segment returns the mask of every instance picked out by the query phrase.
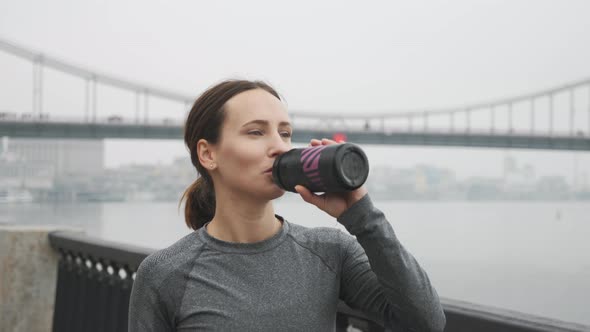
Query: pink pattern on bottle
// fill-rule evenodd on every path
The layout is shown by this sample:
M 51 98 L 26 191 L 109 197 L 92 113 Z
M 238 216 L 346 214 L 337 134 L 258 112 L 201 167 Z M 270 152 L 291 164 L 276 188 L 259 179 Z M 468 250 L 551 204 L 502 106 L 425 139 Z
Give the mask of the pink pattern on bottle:
M 315 185 L 320 188 L 325 188 L 319 176 L 319 160 L 321 155 L 321 151 L 327 146 L 317 146 L 319 147 L 309 148 L 305 150 L 301 153 L 301 162 L 303 167 L 303 171 L 309 181 Z

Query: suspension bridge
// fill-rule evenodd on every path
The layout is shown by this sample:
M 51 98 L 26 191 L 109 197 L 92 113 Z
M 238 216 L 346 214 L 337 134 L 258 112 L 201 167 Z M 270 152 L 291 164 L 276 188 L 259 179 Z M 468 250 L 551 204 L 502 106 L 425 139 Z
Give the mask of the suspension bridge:
M 334 137 L 361 144 L 372 144 L 511 148 L 590 151 L 590 78 L 531 93 L 478 103 L 440 109 L 418 110 L 380 114 L 327 114 L 290 110 L 290 116 L 295 128 L 293 142 L 308 142 L 311 138 Z M 101 139 L 112 138 L 149 139 L 181 139 L 183 132 L 183 120 L 196 97 L 187 95 L 123 79 L 76 65 L 14 43 L 0 39 L 0 52 L 30 64 L 32 79 L 30 94 L 31 108 L 27 110 L 3 110 L 0 99 L 0 136 L 42 138 Z M 48 83 L 44 74 L 48 68 L 78 80 L 83 86 L 84 105 L 75 116 L 62 116 L 45 106 Z M 120 90 L 134 99 L 134 105 L 120 114 L 105 115 L 98 111 L 99 86 Z M 157 117 L 150 113 L 150 105 L 155 98 L 178 104 L 178 110 L 170 110 L 168 115 Z M 17 91 L 4 91 L 13 95 Z

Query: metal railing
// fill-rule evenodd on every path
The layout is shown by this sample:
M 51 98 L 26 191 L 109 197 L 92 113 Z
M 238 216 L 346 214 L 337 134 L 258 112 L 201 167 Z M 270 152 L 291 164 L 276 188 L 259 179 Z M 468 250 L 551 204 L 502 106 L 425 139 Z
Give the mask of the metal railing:
M 53 327 L 53 331 L 65 332 L 72 331 L 127 331 L 129 298 L 136 270 L 145 257 L 155 250 L 101 240 L 78 233 L 57 231 L 50 233 L 49 240 L 52 247 L 60 254 Z M 490 332 L 494 331 L 515 332 L 573 332 L 590 331 L 590 326 L 564 322 L 507 310 L 447 299 L 442 299 L 447 322 L 445 331 L 454 332 Z M 337 331 L 347 331 L 350 326 L 358 330 L 368 332 L 386 331 L 379 322 L 373 321 L 360 311 L 353 310 L 340 301 L 336 321 Z
M 53 331 L 127 331 L 127 320 L 129 300 L 134 274 L 142 260 L 149 254 L 152 250 L 103 241 L 74 233 L 50 233 L 49 238 L 50 244 L 60 255 L 58 266 L 58 274 L 53 325 Z

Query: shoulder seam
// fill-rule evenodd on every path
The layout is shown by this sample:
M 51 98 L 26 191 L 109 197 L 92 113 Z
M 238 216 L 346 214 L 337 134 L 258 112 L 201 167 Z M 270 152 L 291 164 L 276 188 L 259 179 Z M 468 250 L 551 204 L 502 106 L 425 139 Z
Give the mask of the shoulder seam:
M 162 279 L 161 283 L 157 286 L 156 290 L 159 297 L 162 298 L 161 294 L 162 294 L 161 290 L 166 284 L 166 280 L 174 273 L 174 269 L 167 274 L 165 278 Z M 174 328 L 175 324 L 175 317 L 177 317 L 178 312 L 182 304 L 182 302 L 184 298 L 184 293 L 183 291 L 183 296 L 181 297 L 180 302 L 173 312 L 173 317 L 170 317 L 171 321 L 168 323 L 172 324 L 171 328 Z M 193 261 L 192 265 L 193 267 L 196 261 L 203 251 L 203 245 L 205 244 L 202 244 L 197 247 L 199 247 L 199 251 Z M 186 287 L 186 283 L 185 286 L 183 287 Z
M 180 309 L 182 305 L 186 292 L 184 291 L 186 288 L 188 281 L 186 280 L 188 276 L 184 276 L 185 281 L 182 294 L 183 294 L 181 298 L 180 297 L 180 302 L 174 313 L 174 317 L 177 317 Z M 191 267 L 188 272 L 189 273 L 192 271 L 198 259 L 204 250 L 205 245 L 203 242 L 203 244 L 199 246 L 199 251 L 193 260 Z
M 324 258 L 320 256 L 320 255 L 310 248 L 305 246 L 295 239 L 295 238 L 292 234 L 288 234 L 289 237 L 298 245 L 305 249 L 306 249 L 319 258 L 322 262 L 330 271 L 336 275 L 338 275 L 338 274 L 334 269 L 334 268 L 329 265 L 324 259 Z

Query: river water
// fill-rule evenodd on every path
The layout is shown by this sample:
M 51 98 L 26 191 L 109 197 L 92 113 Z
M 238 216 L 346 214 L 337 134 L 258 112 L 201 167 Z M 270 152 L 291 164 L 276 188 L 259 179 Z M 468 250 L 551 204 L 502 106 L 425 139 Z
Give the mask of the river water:
M 429 202 L 375 201 L 375 205 L 385 213 L 402 243 L 416 258 L 427 272 L 440 296 L 552 318 L 590 325 L 590 203 L 582 202 Z M 83 229 L 90 235 L 114 241 L 154 248 L 163 248 L 191 231 L 184 225 L 183 214 L 176 203 L 124 202 L 125 203 L 41 204 L 0 205 L 0 223 L 25 224 L 50 224 Z M 275 205 L 276 212 L 291 222 L 311 227 L 323 226 L 345 228 L 316 208 L 304 202 L 288 198 L 278 200 Z

